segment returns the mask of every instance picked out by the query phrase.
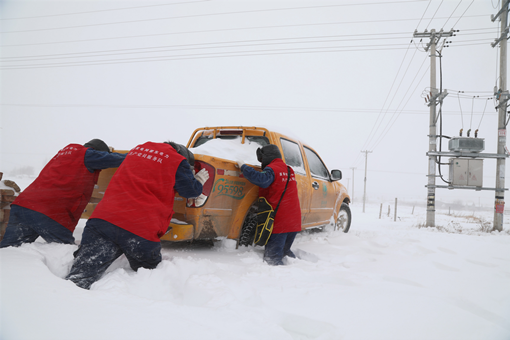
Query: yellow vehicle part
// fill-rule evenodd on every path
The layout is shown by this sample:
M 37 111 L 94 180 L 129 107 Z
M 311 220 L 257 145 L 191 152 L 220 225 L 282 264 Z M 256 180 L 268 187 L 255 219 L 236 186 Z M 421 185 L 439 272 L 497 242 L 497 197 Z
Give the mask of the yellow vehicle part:
M 211 135 L 215 138 L 219 131 L 224 130 L 236 131 L 237 130 L 242 131 L 242 136 L 241 134 L 242 139 L 241 143 L 244 144 L 247 132 L 249 132 L 250 136 L 265 136 L 270 134 L 269 130 L 265 128 L 257 127 L 235 126 L 222 126 L 220 127 L 214 127 L 208 128 L 210 127 L 199 128 L 194 131 L 191 136 L 188 142 L 187 147 L 189 148 L 194 146 L 197 139 L 202 136 L 206 136 Z
M 202 161 L 210 164 L 214 164 L 216 173 L 210 196 L 203 207 L 188 207 L 186 204 L 186 199 L 177 194 L 174 205 L 174 218 L 194 226 L 194 232 L 193 239 L 213 239 L 217 237 L 227 237 L 231 239 L 236 239 L 239 235 L 242 226 L 247 212 L 250 208 L 252 203 L 258 198 L 258 187 L 254 185 L 241 176 L 241 172 L 232 161 L 226 160 L 219 158 L 201 155 L 195 155 L 195 161 Z M 243 195 L 236 195 L 237 191 L 233 190 L 228 192 L 226 188 L 233 186 L 242 187 L 243 191 Z
M 85 219 L 89 219 L 92 214 L 92 213 L 97 205 L 97 203 L 88 203 L 83 213 L 82 212 L 81 218 Z
M 194 230 L 193 225 L 189 224 L 182 224 L 170 223 L 169 229 L 167 233 L 161 237 L 161 240 L 170 241 L 182 241 L 189 240 L 193 239 L 193 233 L 194 235 L 193 228 Z

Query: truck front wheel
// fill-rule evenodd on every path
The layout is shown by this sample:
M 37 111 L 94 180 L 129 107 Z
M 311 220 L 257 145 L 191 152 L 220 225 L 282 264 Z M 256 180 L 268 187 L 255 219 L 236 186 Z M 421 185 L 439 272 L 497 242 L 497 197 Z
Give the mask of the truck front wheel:
M 338 214 L 335 226 L 335 230 L 342 230 L 346 234 L 349 230 L 351 223 L 351 211 L 349 205 L 346 203 L 342 203 L 341 207 Z

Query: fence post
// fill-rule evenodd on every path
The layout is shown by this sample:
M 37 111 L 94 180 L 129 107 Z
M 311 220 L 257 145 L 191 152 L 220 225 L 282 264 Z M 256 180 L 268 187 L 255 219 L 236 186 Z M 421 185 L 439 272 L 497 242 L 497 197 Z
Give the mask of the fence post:
M 379 219 L 381 219 L 382 211 L 383 203 L 381 203 L 380 208 Z
M 397 215 L 397 198 L 395 198 L 395 202 L 394 215 L 394 221 L 396 221 Z

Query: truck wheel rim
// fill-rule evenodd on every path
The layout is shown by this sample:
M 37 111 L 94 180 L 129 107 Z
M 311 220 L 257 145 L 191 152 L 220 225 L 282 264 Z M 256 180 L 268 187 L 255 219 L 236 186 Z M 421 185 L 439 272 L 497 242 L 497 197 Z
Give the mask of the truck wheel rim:
M 340 230 L 344 230 L 346 225 L 347 225 L 348 220 L 348 216 L 346 212 L 342 210 L 339 213 L 337 220 L 336 227 L 336 228 Z

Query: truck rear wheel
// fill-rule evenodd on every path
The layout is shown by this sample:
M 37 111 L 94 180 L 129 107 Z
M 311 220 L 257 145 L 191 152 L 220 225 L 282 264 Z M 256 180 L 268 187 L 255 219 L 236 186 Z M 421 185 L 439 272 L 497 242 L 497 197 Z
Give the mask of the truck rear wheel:
M 239 245 L 248 246 L 253 244 L 257 223 L 257 212 L 258 208 L 255 202 L 250 208 L 247 214 L 243 224 L 239 238 Z
M 351 211 L 349 205 L 346 203 L 342 203 L 337 218 L 335 226 L 335 230 L 342 230 L 345 234 L 349 231 L 351 223 Z

